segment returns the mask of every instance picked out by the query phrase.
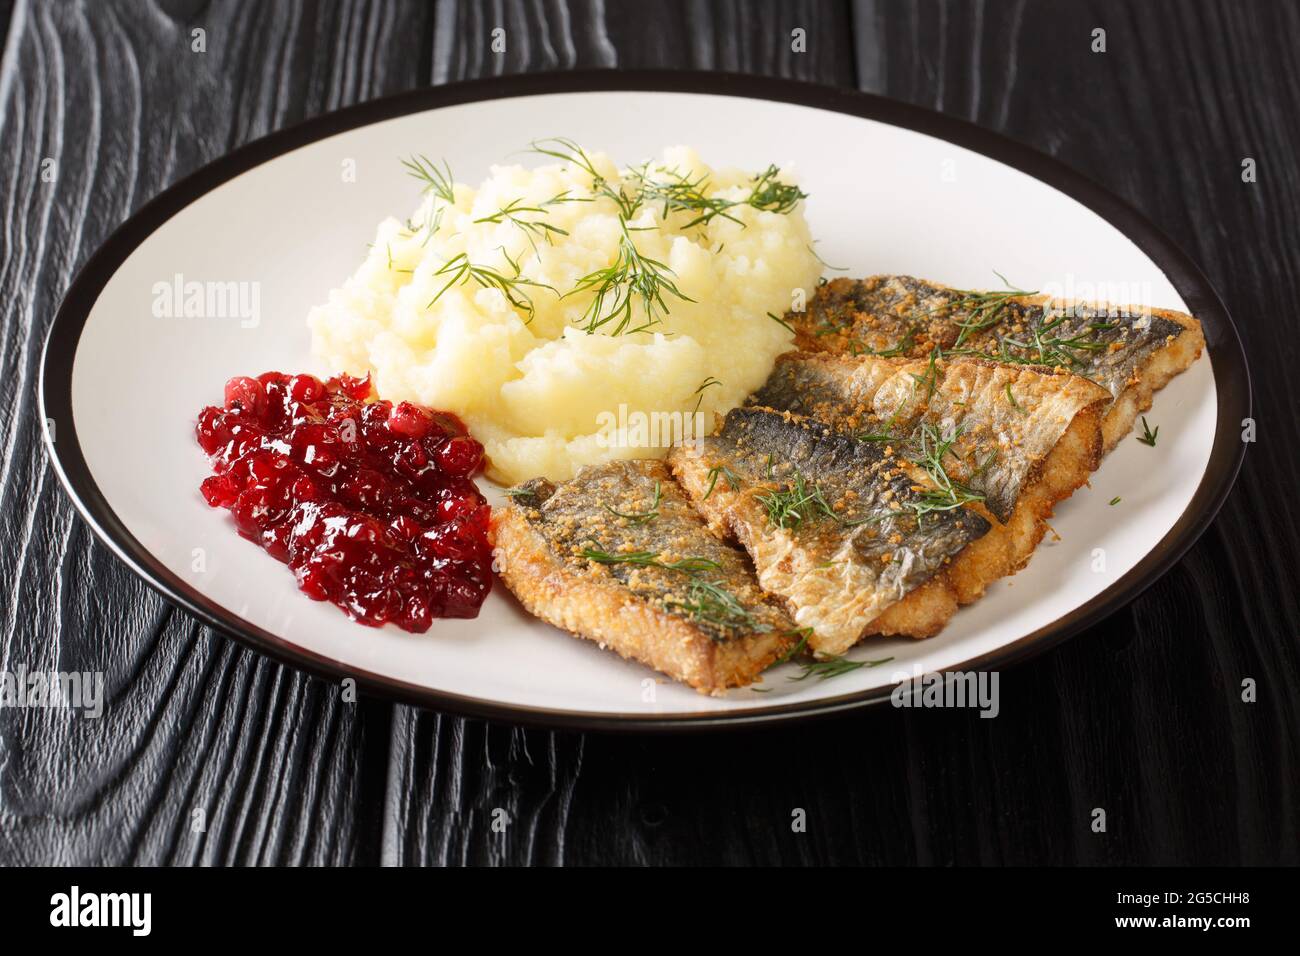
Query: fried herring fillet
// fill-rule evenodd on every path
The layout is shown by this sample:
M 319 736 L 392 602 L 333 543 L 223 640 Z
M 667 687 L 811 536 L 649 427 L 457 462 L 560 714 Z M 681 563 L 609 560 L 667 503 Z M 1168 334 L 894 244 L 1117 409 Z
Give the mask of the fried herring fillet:
M 1131 429 L 1138 415 L 1150 408 L 1153 394 L 1196 361 L 1206 343 L 1198 321 L 1182 312 L 1148 307 L 1059 302 L 1042 295 L 1016 295 L 1011 292 L 959 290 L 907 276 L 882 275 L 859 280 L 839 278 L 820 286 L 805 312 L 788 314 L 785 321 L 796 330 L 796 345 L 805 350 L 884 357 L 922 358 L 938 347 L 948 357 L 967 356 L 1014 364 L 1043 366 L 1077 374 L 1105 388 L 1113 398 L 1102 419 L 1104 451 L 1110 451 Z
M 1108 391 L 1075 375 L 972 359 L 891 359 L 839 356 L 822 353 L 789 353 L 781 357 L 767 383 L 749 400 L 752 404 L 790 411 L 827 423 L 840 432 L 899 452 L 912 468 L 949 481 L 978 501 L 994 527 L 953 561 L 948 572 L 962 605 L 977 599 L 994 579 L 1016 572 L 1027 563 L 1044 534 L 1055 504 L 1084 484 L 1099 462 L 1102 447 L 1101 418 L 1111 400 Z
M 729 411 L 715 435 L 670 451 L 669 462 L 684 490 L 715 529 L 734 536 L 751 555 L 762 588 L 785 599 L 799 627 L 813 629 L 807 644 L 819 656 L 840 654 L 870 632 L 925 637 L 938 633 L 957 608 L 958 596 L 949 577 L 949 563 L 989 530 L 989 521 L 968 508 L 937 509 L 890 450 L 846 436 L 821 423 L 765 408 L 742 408 Z
M 710 695 L 751 683 L 765 669 L 795 647 L 801 636 L 782 606 L 760 588 L 744 552 L 712 533 L 660 461 L 636 460 L 584 467 L 574 479 L 558 484 L 537 478 L 513 490 L 511 505 L 494 511 L 492 522 L 494 552 L 504 582 L 530 613 L 578 636 L 587 638 Z

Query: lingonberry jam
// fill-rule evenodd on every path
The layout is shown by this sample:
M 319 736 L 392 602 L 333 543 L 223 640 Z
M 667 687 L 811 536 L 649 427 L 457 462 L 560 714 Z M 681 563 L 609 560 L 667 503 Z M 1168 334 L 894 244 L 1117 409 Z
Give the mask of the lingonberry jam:
M 412 632 L 425 632 L 435 617 L 475 617 L 491 586 L 491 558 L 487 535 L 489 507 L 470 479 L 482 461 L 483 448 L 454 416 L 411 404 L 372 400 L 370 380 L 343 376 L 323 382 L 311 376 L 269 372 L 255 378 L 239 376 L 226 383 L 224 405 L 204 408 L 197 417 L 196 438 L 210 459 L 214 473 L 199 489 L 210 506 L 229 509 L 240 533 L 292 568 L 302 591 L 314 599 L 331 601 L 353 618 L 372 627 L 392 623 Z

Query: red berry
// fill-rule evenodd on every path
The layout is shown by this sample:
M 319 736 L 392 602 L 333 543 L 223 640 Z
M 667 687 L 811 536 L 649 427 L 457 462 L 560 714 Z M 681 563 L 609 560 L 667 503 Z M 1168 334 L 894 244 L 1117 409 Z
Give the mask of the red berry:
M 312 376 L 304 374 L 294 375 L 289 381 L 288 386 L 289 393 L 294 401 L 302 403 L 310 403 L 318 401 L 325 393 L 325 388 L 319 380 Z
M 406 438 L 417 439 L 424 437 L 429 431 L 431 427 L 431 421 L 429 416 L 424 410 L 409 402 L 404 401 L 395 406 L 390 413 L 387 420 L 387 427 L 395 434 Z
M 467 437 L 453 437 L 438 451 L 438 462 L 447 473 L 458 476 L 468 476 L 478 469 L 483 457 L 483 447 L 474 439 Z
M 256 379 L 245 376 L 236 376 L 227 381 L 224 392 L 225 403 L 228 408 L 237 403 L 248 412 L 254 415 L 260 415 L 266 408 L 266 391 L 263 383 Z
M 488 507 L 468 476 L 482 464 L 482 446 L 467 435 L 457 418 L 406 402 L 371 401 L 370 380 L 341 376 L 323 383 L 312 376 L 267 372 L 256 379 L 239 375 L 226 385 L 226 407 L 203 408 L 194 427 L 197 441 L 210 457 L 214 473 L 199 488 L 210 505 L 229 509 L 240 533 L 292 567 L 300 588 L 314 599 L 331 601 L 361 623 L 376 627 L 389 622 L 414 632 L 426 631 L 435 616 L 473 616 L 491 586 Z

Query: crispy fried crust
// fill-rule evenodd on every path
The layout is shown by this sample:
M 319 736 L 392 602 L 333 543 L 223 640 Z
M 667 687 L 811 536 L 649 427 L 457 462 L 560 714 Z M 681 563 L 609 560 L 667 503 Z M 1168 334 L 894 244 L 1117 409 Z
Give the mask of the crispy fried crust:
M 985 512 L 994 527 L 985 537 L 973 543 L 952 562 L 947 571 L 961 605 L 968 604 L 981 597 L 989 584 L 1001 577 L 1014 574 L 1026 566 L 1047 529 L 1047 520 L 1053 514 L 1054 506 L 1087 482 L 1102 457 L 1102 402 L 1097 402 L 1078 413 L 1052 451 L 1026 481 L 1011 515 L 1004 525 Z
M 627 658 L 647 665 L 706 694 L 718 695 L 728 688 L 749 685 L 797 641 L 792 624 L 723 641 L 714 639 L 687 618 L 668 612 L 641 593 L 632 590 L 599 565 L 568 560 L 559 555 L 530 519 L 526 508 L 513 504 L 493 512 L 492 537 L 502 580 L 531 614 L 579 637 L 586 638 Z
M 1103 442 L 1103 454 L 1108 453 L 1132 430 L 1138 416 L 1152 407 L 1154 394 L 1187 369 L 1199 358 L 1205 346 L 1204 334 L 1198 321 L 1182 313 L 1169 310 L 1151 309 L 1152 314 L 1178 324 L 1184 328 L 1184 332 L 1167 340 L 1168 344 L 1153 354 L 1147 363 L 1138 368 L 1105 414 L 1102 424 Z
M 1054 505 L 1085 483 L 1099 461 L 1102 444 L 1101 421 L 1111 397 L 1103 387 L 1067 373 L 962 358 L 941 363 L 935 379 L 927 379 L 925 361 L 829 355 L 825 353 L 789 353 L 779 358 L 776 371 L 753 401 L 766 402 L 809 415 L 849 434 L 881 431 L 881 419 L 892 410 L 893 427 L 906 431 L 924 419 L 947 432 L 957 423 L 964 429 L 966 446 L 952 463 L 953 477 L 988 495 L 984 503 L 970 506 L 990 522 L 992 530 L 953 558 L 946 575 L 958 602 L 965 605 L 979 598 L 992 581 L 1023 569 L 1044 534 Z M 874 621 L 871 631 L 925 635 L 907 606 Z M 993 462 L 992 473 L 967 476 L 965 461 Z M 942 602 L 927 619 L 942 621 Z M 922 471 L 915 470 L 917 481 L 925 481 Z M 924 604 L 926 595 L 911 599 Z
M 961 328 L 953 322 L 945 306 L 966 293 L 935 283 L 906 276 L 874 276 L 859 280 L 839 277 L 819 288 L 807 312 L 787 314 L 786 321 L 796 329 L 795 345 L 800 349 L 843 354 L 865 348 L 913 358 L 925 357 L 935 345 L 946 350 L 955 347 Z M 1138 416 L 1150 408 L 1155 393 L 1196 361 L 1206 344 L 1199 321 L 1183 312 L 1139 306 L 1054 300 L 1046 295 L 1009 296 L 1007 306 L 1020 309 L 1085 307 L 1130 318 L 1143 316 L 1148 337 L 1153 324 L 1172 330 L 1161 342 L 1146 341 L 1128 378 L 1112 383 L 1113 403 L 1105 413 L 1102 425 L 1104 453 L 1110 451 L 1131 430 Z M 963 344 L 978 351 L 983 332 L 976 332 Z
M 930 637 L 941 630 L 958 606 L 958 595 L 943 557 L 933 571 L 910 581 L 885 582 L 846 536 L 829 561 L 826 542 L 814 537 L 813 542 L 787 529 L 772 526 L 762 499 L 770 484 L 745 482 L 736 487 L 712 470 L 723 463 L 735 465 L 737 460 L 716 459 L 707 449 L 675 448 L 668 459 L 681 486 L 715 531 L 737 540 L 752 555 L 761 583 L 767 590 L 786 599 L 797 625 L 814 628 L 807 645 L 819 656 L 842 654 L 869 633 L 900 634 L 918 638 Z M 989 525 L 970 512 L 970 534 L 961 534 L 952 551 L 969 550 Z

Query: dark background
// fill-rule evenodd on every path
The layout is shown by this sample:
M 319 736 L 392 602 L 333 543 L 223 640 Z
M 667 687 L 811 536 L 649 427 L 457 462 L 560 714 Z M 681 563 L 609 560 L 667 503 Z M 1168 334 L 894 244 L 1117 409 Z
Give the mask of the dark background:
M 1297 457 L 1300 428 L 1295 388 L 1300 229 L 1300 4 L 1270 0 L 814 2 L 525 0 L 366 3 L 0 0 L 0 202 L 4 256 L 0 284 L 0 669 L 104 670 L 108 710 L 98 722 L 42 710 L 0 710 L 0 863 L 922 863 L 1293 863 L 1300 859 Z M 717 736 L 642 738 L 527 731 L 367 700 L 344 705 L 336 688 L 268 661 L 179 613 L 134 578 L 77 519 L 41 448 L 36 387 L 43 334 L 76 270 L 120 221 L 167 185 L 243 142 L 315 114 L 388 93 L 471 77 L 580 67 L 694 67 L 763 73 L 868 90 L 974 121 L 1051 154 L 1125 198 L 1171 235 L 1205 270 L 1240 326 L 1254 378 L 1258 440 L 1220 517 L 1180 564 L 1132 605 L 1059 648 L 1001 675 L 1002 716 L 882 710 L 779 730 Z M 190 53 L 189 29 L 206 28 L 208 53 Z M 507 28 L 508 53 L 489 52 L 493 27 Z M 808 53 L 789 52 L 792 28 L 807 30 Z M 58 182 L 40 181 L 41 158 L 58 161 Z M 490 831 L 494 807 L 514 821 L 503 835 Z M 1108 53 L 1090 52 L 1093 28 L 1106 28 Z M 208 832 L 190 832 L 191 809 L 206 809 Z M 1258 703 L 1239 700 L 1244 677 L 1258 682 Z M 1107 810 L 1108 832 L 1090 831 L 1092 808 Z M 1257 160 L 1258 182 L 1241 182 L 1244 157 Z M 793 809 L 807 811 L 807 833 L 790 832 Z

